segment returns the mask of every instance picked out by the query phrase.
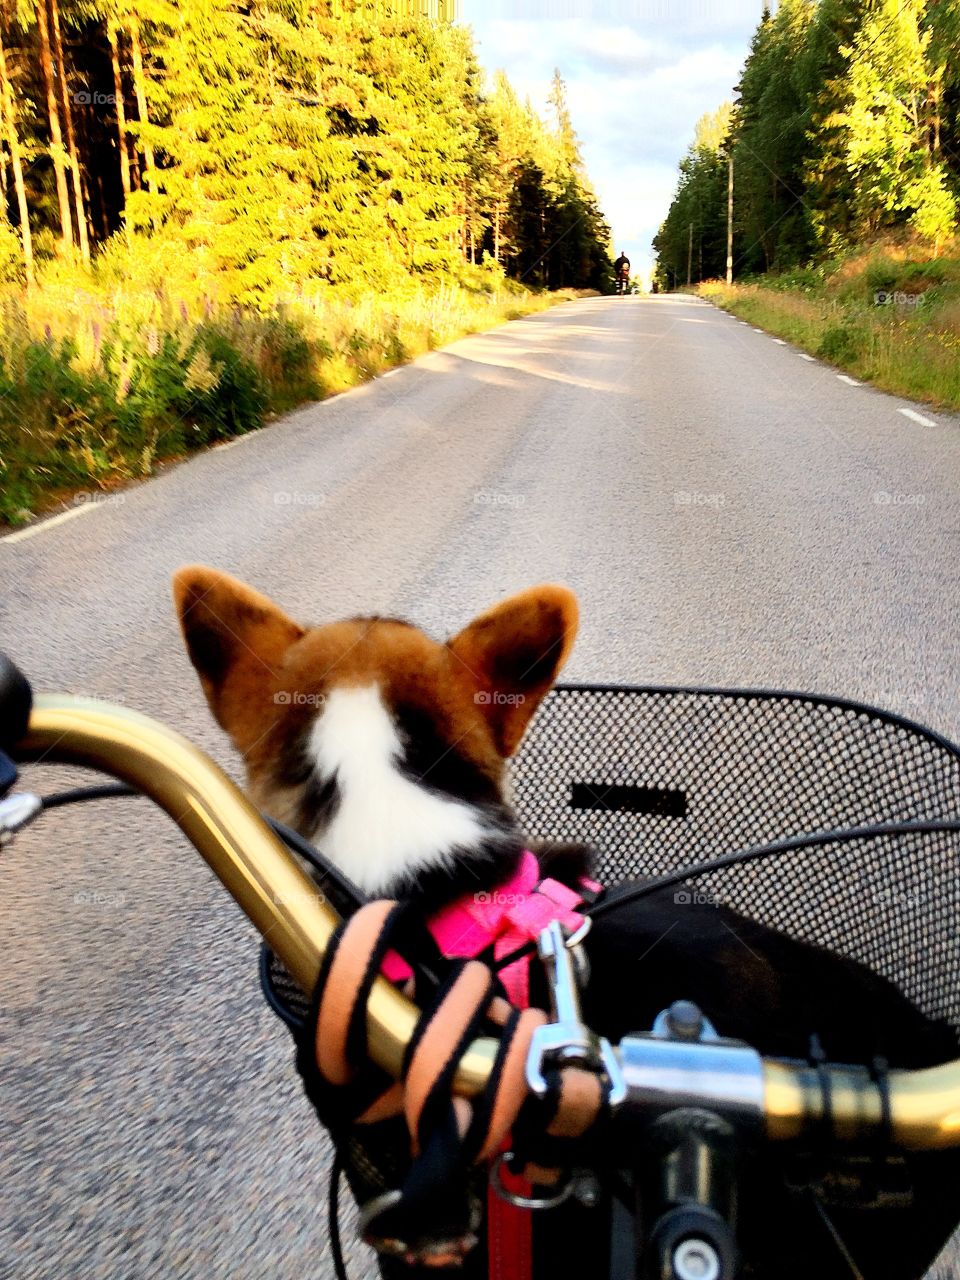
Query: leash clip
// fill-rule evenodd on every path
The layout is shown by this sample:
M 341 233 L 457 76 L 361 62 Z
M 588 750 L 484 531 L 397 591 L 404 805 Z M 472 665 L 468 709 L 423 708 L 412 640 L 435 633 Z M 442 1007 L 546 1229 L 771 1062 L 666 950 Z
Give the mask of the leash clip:
M 625 1101 L 627 1089 L 620 1063 L 609 1041 L 593 1032 L 582 1020 L 578 984 L 578 965 L 581 973 L 585 971 L 585 958 L 577 949 L 588 931 L 591 922 L 588 917 L 569 937 L 559 921 L 552 921 L 538 936 L 538 952 L 546 968 L 550 986 L 552 1022 L 539 1027 L 534 1031 L 527 1057 L 526 1076 L 528 1087 L 538 1097 L 543 1098 L 548 1094 L 550 1086 L 545 1074 L 548 1064 L 559 1067 L 578 1066 L 605 1077 L 607 1085 L 607 1106 L 612 1110 Z

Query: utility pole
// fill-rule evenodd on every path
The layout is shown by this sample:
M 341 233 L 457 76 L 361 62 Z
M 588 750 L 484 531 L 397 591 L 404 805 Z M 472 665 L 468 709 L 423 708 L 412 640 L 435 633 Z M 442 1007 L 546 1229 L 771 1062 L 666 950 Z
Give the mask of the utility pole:
M 732 284 L 733 278 L 733 219 L 734 197 L 734 167 L 733 152 L 731 147 L 728 163 L 728 199 L 727 222 L 727 247 L 726 280 L 728 285 Z
M 693 224 L 691 221 L 689 229 L 688 258 L 687 283 L 689 287 L 692 283 L 692 260 L 693 238 Z

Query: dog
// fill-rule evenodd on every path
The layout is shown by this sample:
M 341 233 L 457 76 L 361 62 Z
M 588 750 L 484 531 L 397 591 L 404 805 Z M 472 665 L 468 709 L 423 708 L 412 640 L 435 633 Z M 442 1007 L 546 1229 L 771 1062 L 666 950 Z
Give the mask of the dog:
M 244 759 L 249 797 L 261 810 L 296 829 L 333 861 L 367 896 L 411 899 L 427 916 L 458 897 L 490 891 L 510 879 L 529 845 L 509 803 L 508 761 L 571 652 L 578 626 L 578 601 L 567 587 L 547 583 L 495 604 L 442 644 L 401 619 L 363 616 L 316 627 L 301 626 L 265 596 L 222 572 L 191 565 L 175 574 L 173 592 L 187 650 L 214 716 Z M 765 1055 L 805 1059 L 815 1036 L 831 1061 L 870 1063 L 879 1057 L 903 1069 L 929 1066 L 957 1056 L 955 1030 L 923 1015 L 895 986 L 858 963 L 771 930 L 721 905 L 675 904 L 676 885 L 598 918 L 585 944 L 592 974 L 583 995 L 584 1018 L 595 1030 L 615 1040 L 626 1032 L 649 1029 L 658 1013 L 679 998 L 697 1002 L 722 1036 L 743 1040 Z M 851 1228 L 864 1255 L 881 1258 L 885 1276 L 909 1275 L 949 1227 L 949 1210 L 939 1203 L 924 1243 L 898 1246 L 873 1224 Z M 547 848 L 541 851 L 543 870 L 573 886 L 590 870 L 588 850 Z M 806 1254 L 797 1274 L 828 1274 L 829 1242 L 821 1254 Z M 782 1223 L 795 1211 L 784 1201 L 775 1207 Z M 771 1215 L 757 1214 L 759 1240 Z
M 522 591 L 483 613 L 443 644 L 403 620 L 364 616 L 313 628 L 301 626 L 264 596 L 226 574 L 198 565 L 175 574 L 174 597 L 188 653 L 214 716 L 245 760 L 249 797 L 262 811 L 294 828 L 321 849 L 366 896 L 414 899 L 427 915 L 462 895 L 489 892 L 512 877 L 528 844 L 511 808 L 506 764 L 571 652 L 578 626 L 578 603 L 569 588 L 548 584 Z M 687 904 L 678 910 L 673 886 L 598 920 L 588 947 L 594 976 L 585 998 L 603 1033 L 613 1036 L 648 1025 L 675 998 L 693 998 L 715 1019 L 719 1031 L 778 1056 L 804 1056 L 815 1031 L 834 1061 L 864 1061 L 880 1054 L 899 1067 L 919 1067 L 950 1057 L 957 1047 L 953 1031 L 923 1019 L 894 986 L 859 964 L 772 931 L 723 906 Z M 587 849 L 548 846 L 540 851 L 543 870 L 572 886 L 590 870 Z

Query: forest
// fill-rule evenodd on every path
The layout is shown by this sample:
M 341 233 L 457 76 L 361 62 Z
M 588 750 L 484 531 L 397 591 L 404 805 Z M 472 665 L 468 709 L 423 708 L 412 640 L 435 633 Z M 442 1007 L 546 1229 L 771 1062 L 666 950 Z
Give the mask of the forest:
M 487 83 L 467 29 L 455 24 L 448 0 L 357 0 L 137 0 L 4 0 L 0 33 L 4 209 L 0 247 L 0 522 L 27 518 L 41 492 L 107 484 L 149 472 L 157 460 L 260 424 L 267 413 L 352 382 L 483 322 L 541 305 L 531 291 L 611 287 L 609 233 L 588 178 L 559 72 L 543 117 L 499 74 Z
M 734 277 L 780 273 L 838 256 L 883 237 L 908 237 L 937 257 L 957 230 L 960 183 L 960 3 L 956 0 L 781 0 L 775 14 L 766 8 L 747 57 L 734 101 L 700 122 L 693 144 L 682 161 L 676 194 L 655 242 L 661 288 L 726 275 L 728 178 L 731 156 L 734 182 Z

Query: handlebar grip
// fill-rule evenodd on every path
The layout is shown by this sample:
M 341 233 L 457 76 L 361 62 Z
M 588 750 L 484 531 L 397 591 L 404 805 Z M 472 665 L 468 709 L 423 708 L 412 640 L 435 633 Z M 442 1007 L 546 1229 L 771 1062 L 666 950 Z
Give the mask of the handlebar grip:
M 23 739 L 27 731 L 32 707 L 32 690 L 27 678 L 7 655 L 0 651 L 0 750 L 9 751 Z

